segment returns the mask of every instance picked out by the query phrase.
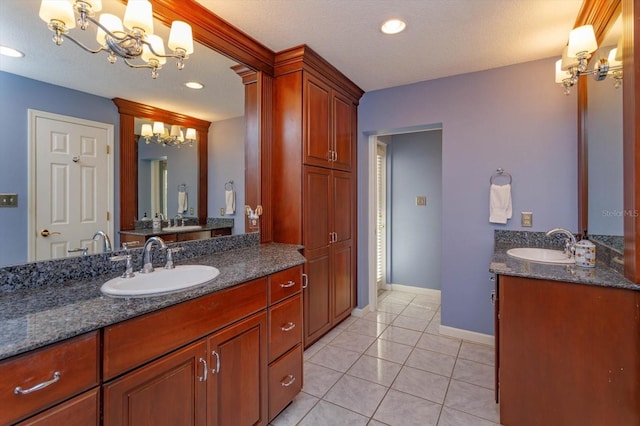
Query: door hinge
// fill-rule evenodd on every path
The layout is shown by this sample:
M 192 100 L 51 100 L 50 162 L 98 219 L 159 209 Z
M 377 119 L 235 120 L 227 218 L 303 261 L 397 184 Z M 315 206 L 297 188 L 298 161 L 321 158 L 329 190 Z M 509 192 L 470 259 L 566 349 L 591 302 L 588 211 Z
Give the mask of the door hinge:
M 106 214 L 106 220 L 109 221 L 110 221 L 110 212 L 107 211 Z
M 110 145 L 106 145 L 106 152 L 108 156 L 110 153 Z

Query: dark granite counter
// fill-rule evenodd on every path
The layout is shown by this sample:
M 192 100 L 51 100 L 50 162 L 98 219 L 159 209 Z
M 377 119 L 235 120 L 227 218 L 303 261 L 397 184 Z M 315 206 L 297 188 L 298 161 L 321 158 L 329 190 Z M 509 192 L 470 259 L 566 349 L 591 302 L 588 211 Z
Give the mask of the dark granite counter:
M 119 275 L 123 270 L 114 271 L 90 278 L 59 282 L 38 286 L 26 286 L 17 290 L 0 293 L 0 360 L 17 354 L 138 316 L 153 311 L 233 286 L 257 278 L 304 263 L 305 259 L 299 252 L 300 246 L 279 244 L 264 244 L 185 259 L 176 259 L 176 264 L 198 264 L 214 266 L 220 270 L 220 275 L 207 284 L 165 295 L 140 298 L 115 298 L 103 295 L 99 290 L 103 283 Z
M 598 261 L 595 268 L 583 268 L 575 265 L 547 264 L 523 260 L 512 257 L 506 253 L 509 248 L 526 246 L 521 244 L 496 243 L 490 266 L 490 272 L 498 274 L 576 283 L 626 289 L 640 291 L 640 285 L 632 283 L 616 270 L 608 266 L 604 262 Z

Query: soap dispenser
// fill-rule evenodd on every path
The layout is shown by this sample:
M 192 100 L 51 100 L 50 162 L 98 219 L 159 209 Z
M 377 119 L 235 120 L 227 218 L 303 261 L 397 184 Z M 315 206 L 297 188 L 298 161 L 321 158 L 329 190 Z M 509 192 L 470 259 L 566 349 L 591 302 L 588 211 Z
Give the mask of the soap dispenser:
M 152 229 L 155 231 L 160 231 L 161 229 L 161 221 L 156 212 L 154 219 L 153 217 L 152 225 Z
M 575 244 L 575 261 L 577 266 L 585 267 L 589 267 L 591 268 L 596 266 L 596 249 L 595 244 L 588 239 L 587 230 L 584 230 L 581 240 Z

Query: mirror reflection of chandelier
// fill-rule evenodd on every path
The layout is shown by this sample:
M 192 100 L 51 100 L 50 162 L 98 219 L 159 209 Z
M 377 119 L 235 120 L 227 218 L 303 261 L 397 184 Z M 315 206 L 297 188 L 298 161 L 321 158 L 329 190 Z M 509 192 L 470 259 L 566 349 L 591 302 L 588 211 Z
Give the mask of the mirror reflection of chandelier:
M 152 124 L 143 124 L 141 128 L 141 135 L 144 139 L 146 144 L 154 143 L 166 146 L 174 146 L 178 148 L 187 144 L 191 147 L 196 139 L 196 130 L 192 128 L 187 128 L 185 134 L 179 125 L 171 125 L 169 132 L 163 122 L 156 121 Z
M 39 12 L 40 17 L 54 33 L 53 40 L 56 45 L 61 45 L 65 37 L 86 51 L 94 54 L 103 51 L 108 52 L 108 61 L 113 64 L 119 56 L 131 68 L 150 68 L 153 79 L 157 78 L 159 69 L 166 63 L 166 58 L 176 58 L 178 69 L 183 69 L 185 61 L 193 51 L 192 29 L 190 25 L 181 21 L 173 21 L 167 46 L 174 52 L 170 54 L 165 54 L 163 39 L 153 33 L 153 17 L 151 3 L 147 0 L 132 0 L 128 1 L 123 20 L 112 14 L 104 13 L 97 19 L 93 18 L 102 8 L 102 0 L 42 0 Z M 70 35 L 68 31 L 76 27 L 76 14 L 78 26 L 84 31 L 92 22 L 97 28 L 96 40 L 101 46 L 93 50 Z M 141 63 L 135 63 L 131 60 L 142 58 Z

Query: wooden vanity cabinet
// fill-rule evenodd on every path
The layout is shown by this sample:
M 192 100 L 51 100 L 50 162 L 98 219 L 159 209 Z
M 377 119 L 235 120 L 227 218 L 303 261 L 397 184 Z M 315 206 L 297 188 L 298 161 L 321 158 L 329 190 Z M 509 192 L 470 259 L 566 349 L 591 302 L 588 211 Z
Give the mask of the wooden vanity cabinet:
M 307 260 L 304 271 L 308 278 L 308 285 L 304 292 L 304 346 L 308 347 L 351 313 L 356 301 L 356 178 L 357 106 L 363 91 L 305 45 L 277 53 L 274 84 L 274 131 L 272 171 L 273 189 L 273 231 L 274 241 L 305 246 L 303 254 Z
M 636 291 L 591 285 L 498 275 L 498 314 L 497 368 L 499 383 L 500 421 L 507 426 L 548 425 L 640 425 L 640 292 Z
M 38 417 L 29 419 L 25 424 L 52 424 L 53 419 L 77 416 L 88 421 L 84 424 L 98 424 L 97 405 L 97 393 L 99 382 L 99 337 L 97 332 L 93 332 L 1 361 L 0 368 L 0 424 L 12 424 L 44 410 Z M 78 400 L 70 399 L 86 391 Z

